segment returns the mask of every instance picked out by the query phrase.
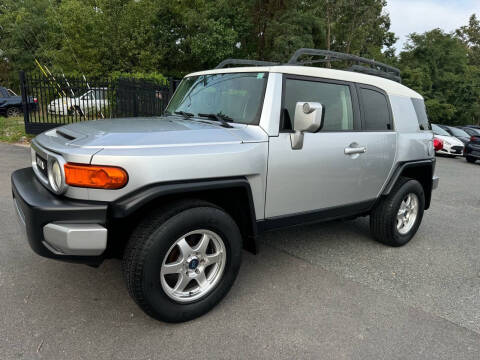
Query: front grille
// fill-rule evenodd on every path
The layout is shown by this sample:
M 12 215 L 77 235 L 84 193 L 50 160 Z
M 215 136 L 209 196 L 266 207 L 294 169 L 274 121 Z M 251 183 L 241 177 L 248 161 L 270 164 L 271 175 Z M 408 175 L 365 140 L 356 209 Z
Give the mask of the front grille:
M 48 175 L 47 160 L 40 156 L 41 155 L 36 154 L 36 165 L 38 170 L 48 179 Z
M 451 152 L 457 153 L 461 153 L 463 149 L 463 147 L 461 146 L 452 146 L 451 148 Z

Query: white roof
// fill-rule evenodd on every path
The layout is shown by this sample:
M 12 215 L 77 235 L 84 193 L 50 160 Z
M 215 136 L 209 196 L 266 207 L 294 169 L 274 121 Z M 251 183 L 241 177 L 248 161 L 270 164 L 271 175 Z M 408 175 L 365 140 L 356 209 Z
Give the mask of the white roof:
M 405 96 L 406 97 L 424 99 L 420 94 L 405 86 L 397 82 L 380 77 L 354 72 L 333 69 L 302 66 L 296 66 L 282 65 L 280 66 L 239 67 L 235 68 L 228 68 L 216 69 L 192 73 L 186 76 L 193 76 L 210 74 L 223 73 L 250 72 L 268 72 L 289 74 L 340 80 L 364 84 L 375 86 L 383 90 L 389 95 Z

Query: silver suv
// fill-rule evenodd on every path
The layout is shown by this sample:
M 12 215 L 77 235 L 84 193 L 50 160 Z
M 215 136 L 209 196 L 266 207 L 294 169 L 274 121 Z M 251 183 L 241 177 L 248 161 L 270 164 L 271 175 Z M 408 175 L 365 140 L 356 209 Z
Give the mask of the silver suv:
M 39 135 L 31 143 L 32 167 L 15 171 L 12 175 L 13 200 L 22 228 L 31 247 L 38 254 L 49 258 L 98 266 L 105 258 L 122 257 L 124 275 L 129 292 L 138 305 L 150 316 L 168 322 L 186 321 L 206 313 L 227 294 L 238 273 L 243 248 L 256 253 L 256 236 L 272 229 L 331 219 L 370 216 L 371 235 L 379 241 L 390 246 L 403 246 L 414 236 L 430 203 L 432 191 L 437 185 L 432 134 L 421 95 L 398 83 L 399 70 L 380 63 L 348 55 L 302 48 L 284 65 L 250 61 L 228 60 L 215 69 L 191 74 L 182 80 L 162 117 L 99 120 L 66 125 Z M 304 59 L 343 60 L 355 63 L 348 71 L 304 66 Z M 227 67 L 238 64 L 254 66 Z

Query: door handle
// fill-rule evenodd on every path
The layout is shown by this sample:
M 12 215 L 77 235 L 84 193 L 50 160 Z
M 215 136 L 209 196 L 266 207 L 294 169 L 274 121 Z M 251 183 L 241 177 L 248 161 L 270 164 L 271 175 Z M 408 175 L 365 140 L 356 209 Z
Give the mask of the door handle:
M 349 147 L 351 146 L 344 148 L 344 154 L 346 155 L 359 154 L 366 153 L 367 150 L 366 146 L 356 147 Z

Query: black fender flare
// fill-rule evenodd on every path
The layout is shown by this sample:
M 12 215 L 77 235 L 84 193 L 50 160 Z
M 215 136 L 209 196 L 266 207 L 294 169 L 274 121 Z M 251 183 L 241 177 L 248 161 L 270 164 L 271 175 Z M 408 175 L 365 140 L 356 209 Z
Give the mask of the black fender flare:
M 163 197 L 172 196 L 183 196 L 187 197 L 200 195 L 217 191 L 239 190 L 244 190 L 247 198 L 248 209 L 246 209 L 247 223 L 248 230 L 244 232 L 246 235 L 244 245 L 245 249 L 254 253 L 257 253 L 257 224 L 254 203 L 250 184 L 246 177 L 238 177 L 216 178 L 192 180 L 156 183 L 145 186 L 123 196 L 109 204 L 109 217 L 117 219 L 125 218 L 137 212 L 154 201 Z M 240 206 L 240 204 L 235 205 Z
M 425 175 L 425 181 L 421 182 L 425 192 L 425 209 L 429 208 L 431 200 L 431 194 L 433 189 L 432 182 L 433 177 L 435 168 L 436 160 L 434 157 L 433 159 L 419 160 L 402 162 L 398 163 L 390 178 L 384 188 L 381 195 L 384 196 L 388 196 L 399 178 L 403 174 L 407 171 L 422 167 L 428 169 Z

